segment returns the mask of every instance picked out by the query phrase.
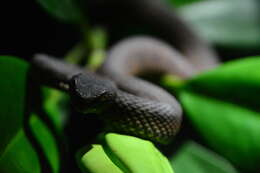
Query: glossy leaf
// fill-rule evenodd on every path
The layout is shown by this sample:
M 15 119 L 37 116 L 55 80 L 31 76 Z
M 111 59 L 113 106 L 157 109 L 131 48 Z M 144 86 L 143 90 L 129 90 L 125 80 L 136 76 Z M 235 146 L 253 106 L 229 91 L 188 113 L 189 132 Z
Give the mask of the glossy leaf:
M 110 159 L 106 154 L 104 151 L 102 146 L 97 144 L 95 145 L 93 145 L 91 149 L 85 154 L 83 156 L 81 159 L 80 164 L 82 164 L 82 169 L 83 167 L 84 172 L 95 173 L 102 173 L 106 172 L 113 173 L 123 173 Z
M 85 172 L 92 173 L 101 173 L 103 172 L 120 173 L 122 172 L 127 173 L 174 173 L 169 162 L 166 157 L 163 156 L 150 141 L 145 140 L 131 136 L 123 135 L 112 133 L 107 133 L 103 139 L 104 143 L 102 145 L 96 144 L 92 146 L 90 150 L 89 150 L 81 157 L 80 164 Z
M 199 34 L 207 40 L 211 42 L 219 45 L 231 47 L 252 48 L 260 48 L 260 22 L 259 17 L 260 5 L 258 0 L 213 0 L 209 1 L 205 1 L 191 4 L 180 8 L 180 12 L 184 19 L 186 19 Z
M 260 109 L 260 104 L 259 100 L 260 98 L 259 94 L 260 90 L 260 57 L 249 57 L 251 58 L 246 58 L 239 60 L 233 61 L 225 64 L 216 69 L 200 75 L 189 81 L 185 84 L 187 85 L 182 88 L 186 89 L 209 96 L 210 96 L 236 104 L 250 108 L 259 111 Z
M 24 114 L 26 85 L 28 68 L 28 64 L 23 61 L 19 59 L 14 57 L 2 56 L 0 59 L 0 96 L 1 94 L 0 103 L 0 123 L 1 133 L 0 139 L 1 143 L 0 152 L 0 172 L 9 173 L 19 173 L 21 172 L 36 173 L 40 172 L 40 165 L 37 153 L 31 144 L 24 132 L 22 123 Z M 30 126 L 35 134 L 47 156 L 51 164 L 53 171 L 57 172 L 59 168 L 58 161 L 58 156 L 56 147 L 55 142 L 47 128 L 36 116 L 32 116 L 30 120 Z
M 79 7 L 76 0 L 37 0 L 41 5 L 48 13 L 61 20 L 74 23 L 80 23 L 83 19 L 84 18 L 80 8 Z
M 237 172 L 229 162 L 225 159 L 216 154 L 200 145 L 193 142 L 186 142 L 178 151 L 176 155 L 172 157 L 171 162 L 174 167 L 176 173 L 191 173 L 189 172 L 196 173 L 235 173 Z
M 196 77 L 187 82 L 179 87 L 177 91 L 181 102 L 188 117 L 196 129 L 210 147 L 233 162 L 237 166 L 245 170 L 257 170 L 260 157 L 260 114 L 259 110 L 260 90 L 260 57 L 252 57 L 239 60 L 225 64 L 216 69 Z
M 166 157 L 163 156 L 150 141 L 145 140 L 131 136 L 115 134 L 114 133 L 110 133 L 105 136 L 105 142 L 104 149 L 107 154 L 112 161 L 122 170 L 126 173 L 174 173 Z

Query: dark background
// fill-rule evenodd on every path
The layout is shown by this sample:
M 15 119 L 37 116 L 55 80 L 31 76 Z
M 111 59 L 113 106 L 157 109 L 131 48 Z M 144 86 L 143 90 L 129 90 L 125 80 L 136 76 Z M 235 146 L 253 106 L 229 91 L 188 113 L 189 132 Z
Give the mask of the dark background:
M 69 24 L 62 23 L 51 16 L 34 0 L 19 1 L 17 0 L 10 0 L 6 1 L 2 1 L 0 8 L 0 54 L 3 55 L 13 55 L 18 56 L 27 60 L 31 58 L 33 54 L 38 53 L 45 53 L 59 57 L 63 56 L 64 54 L 80 40 L 80 34 L 76 26 Z M 231 49 L 217 47 L 216 48 L 223 61 L 228 60 L 240 57 L 260 54 L 260 50 L 253 50 Z
M 51 16 L 47 14 L 35 0 L 27 0 L 23 1 L 15 0 L 9 0 L 5 1 L 1 1 L 0 12 L 0 16 L 1 21 L 0 26 L 0 55 L 13 55 L 18 56 L 22 58 L 29 59 L 37 52 L 42 52 L 57 56 L 63 56 L 66 52 L 66 50 L 70 49 L 79 39 L 79 33 L 76 27 L 72 25 L 68 24 L 61 23 Z

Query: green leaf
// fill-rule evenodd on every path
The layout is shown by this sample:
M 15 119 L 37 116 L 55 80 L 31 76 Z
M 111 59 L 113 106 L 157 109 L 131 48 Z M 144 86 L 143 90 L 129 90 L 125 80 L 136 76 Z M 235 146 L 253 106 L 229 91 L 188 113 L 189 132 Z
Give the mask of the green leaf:
M 14 57 L 0 56 L 0 97 L 0 138 L 0 155 L 1 155 L 12 139 L 16 136 L 22 125 L 24 109 L 26 78 L 27 71 L 28 67 L 28 64 Z
M 232 61 L 228 63 L 222 65 L 216 69 L 200 75 L 189 81 L 184 86 L 183 84 L 183 89 L 186 89 L 209 96 L 210 96 L 236 104 L 250 108 L 259 111 L 260 109 L 259 95 L 260 89 L 260 57 L 252 57 L 246 58 L 240 60 Z
M 83 21 L 84 17 L 81 10 L 78 5 L 76 0 L 37 0 L 41 5 L 48 13 L 61 20 L 72 23 L 80 23 Z
M 179 11 L 185 20 L 190 23 L 195 30 L 203 37 L 207 40 L 213 43 L 223 46 L 231 47 L 248 48 L 260 48 L 260 27 L 259 12 L 260 12 L 258 0 L 212 0 L 210 1 L 205 1 L 191 4 L 180 8 Z
M 7 173 L 25 173 L 23 172 L 30 173 L 40 173 L 40 164 L 36 153 L 29 142 L 25 136 L 24 131 L 20 129 L 12 139 L 8 146 L 6 147 L 5 151 L 1 154 L 0 159 L 0 172 Z
M 22 173 L 26 172 L 31 173 L 40 173 L 40 165 L 38 157 L 36 152 L 30 142 L 27 138 L 24 132 L 23 127 L 23 120 L 25 105 L 25 97 L 27 76 L 28 68 L 28 64 L 18 58 L 6 56 L 2 56 L 0 59 L 0 96 L 1 94 L 0 103 L 0 135 L 1 133 L 0 140 L 0 172 L 9 173 Z M 59 167 L 58 160 L 58 155 L 55 142 L 52 136 L 45 125 L 35 116 L 31 116 L 30 121 L 30 126 L 35 134 L 41 145 L 51 165 L 54 172 L 58 172 Z
M 119 173 L 123 172 L 126 173 L 174 173 L 169 162 L 166 157 L 163 156 L 150 141 L 145 140 L 131 136 L 123 135 L 113 133 L 109 133 L 103 136 L 102 135 L 103 144 L 101 145 L 97 144 L 93 145 L 85 154 L 85 151 L 82 157 L 78 155 L 80 159 L 80 166 L 84 172 L 93 173 L 102 173 L 104 172 Z
M 23 120 L 26 84 L 26 76 L 28 68 L 28 64 L 17 58 L 13 57 L 5 56 L 0 56 L 0 96 L 1 94 L 0 103 L 0 142 L 0 172 L 10 173 L 23 172 L 40 172 L 39 166 L 39 162 L 36 154 L 32 147 L 26 138 L 23 130 L 21 129 Z
M 55 89 L 46 87 L 42 87 L 42 89 L 44 97 L 43 109 L 45 110 L 50 119 L 51 119 L 57 130 L 57 131 L 62 132 L 63 129 L 66 123 L 68 116 L 69 100 L 69 96 L 63 92 Z
M 188 143 L 184 144 L 178 152 L 171 160 L 171 162 L 174 167 L 176 173 L 210 173 L 235 173 L 237 172 L 229 162 L 223 158 L 209 150 L 193 142 L 186 142 Z
M 115 134 L 116 133 L 109 133 L 105 135 L 105 140 L 104 149 L 107 154 L 112 161 L 122 170 L 126 173 L 174 173 L 166 157 L 163 156 L 150 141 L 145 140 L 131 136 Z
M 259 167 L 260 153 L 260 115 L 259 111 L 260 89 L 260 57 L 252 57 L 239 60 L 225 64 L 216 69 L 196 77 L 182 85 L 177 91 L 181 102 L 188 117 L 199 133 L 210 147 L 233 162 L 237 166 L 245 170 L 255 170 Z
M 171 4 L 176 7 L 176 6 L 179 7 L 187 5 L 195 2 L 202 1 L 204 0 L 165 0 L 170 4 Z
M 81 162 L 82 166 L 84 172 L 95 173 L 102 173 L 106 172 L 113 173 L 123 173 L 110 159 L 106 154 L 104 151 L 102 146 L 97 144 L 91 146 L 93 147 L 85 154 L 83 156 L 81 159 L 80 164 Z
M 22 128 L 17 132 L 17 133 L 12 139 L 0 157 L 0 172 L 9 173 L 21 173 L 25 172 L 32 173 L 40 173 L 40 163 L 36 152 L 31 144 L 27 138 Z M 51 165 L 53 172 L 57 173 L 59 169 L 59 163 L 58 152 L 56 148 L 56 145 L 53 138 L 47 128 L 36 116 L 32 116 L 30 120 L 30 125 L 32 129 L 33 127 L 33 132 L 37 135 L 37 139 L 40 141 L 40 145 L 42 146 L 47 158 Z
M 49 130 L 45 124 L 39 119 L 37 115 L 32 115 L 30 119 L 30 125 L 34 134 L 39 142 L 43 150 L 46 155 L 49 162 L 50 163 L 54 173 L 58 173 L 59 171 L 59 166 L 60 162 L 59 159 L 59 155 L 56 143 L 54 138 Z
M 107 43 L 107 35 L 106 31 L 102 28 L 93 28 L 90 33 L 89 36 L 89 43 L 92 50 L 91 49 L 91 53 L 88 59 L 87 68 L 89 68 L 94 71 L 104 62 L 106 55 L 106 50 L 105 50 Z

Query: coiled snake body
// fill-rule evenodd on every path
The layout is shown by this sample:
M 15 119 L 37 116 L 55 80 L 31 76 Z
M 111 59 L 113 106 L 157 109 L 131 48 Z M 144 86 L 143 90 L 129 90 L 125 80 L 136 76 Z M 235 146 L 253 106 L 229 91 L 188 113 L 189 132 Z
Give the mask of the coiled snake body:
M 134 76 L 149 71 L 160 73 L 174 74 L 183 78 L 187 78 L 197 73 L 198 70 L 192 65 L 180 54 L 168 45 L 156 39 L 145 37 L 133 37 L 120 42 L 109 51 L 105 62 L 98 71 L 100 75 L 107 76 L 105 78 L 81 68 L 43 55 L 37 55 L 33 61 L 33 67 L 35 76 L 43 76 L 39 79 L 41 83 L 50 85 L 70 92 L 73 103 L 78 110 L 82 112 L 95 111 L 104 111 L 102 118 L 106 121 L 109 126 L 110 130 L 137 136 L 155 141 L 161 143 L 166 143 L 172 139 L 180 128 L 182 116 L 182 110 L 179 104 L 174 97 L 162 89 L 148 82 Z

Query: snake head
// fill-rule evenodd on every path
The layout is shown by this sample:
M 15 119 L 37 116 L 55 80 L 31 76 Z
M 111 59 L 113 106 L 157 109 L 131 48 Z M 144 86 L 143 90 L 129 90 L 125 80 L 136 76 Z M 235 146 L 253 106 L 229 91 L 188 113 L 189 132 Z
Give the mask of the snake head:
M 108 106 L 108 103 L 116 97 L 116 88 L 115 84 L 111 81 L 106 79 L 100 78 L 100 77 L 93 74 L 78 74 L 73 77 L 70 82 L 70 91 L 72 103 L 78 111 L 82 112 L 83 113 L 97 113 L 103 110 L 104 107 Z

